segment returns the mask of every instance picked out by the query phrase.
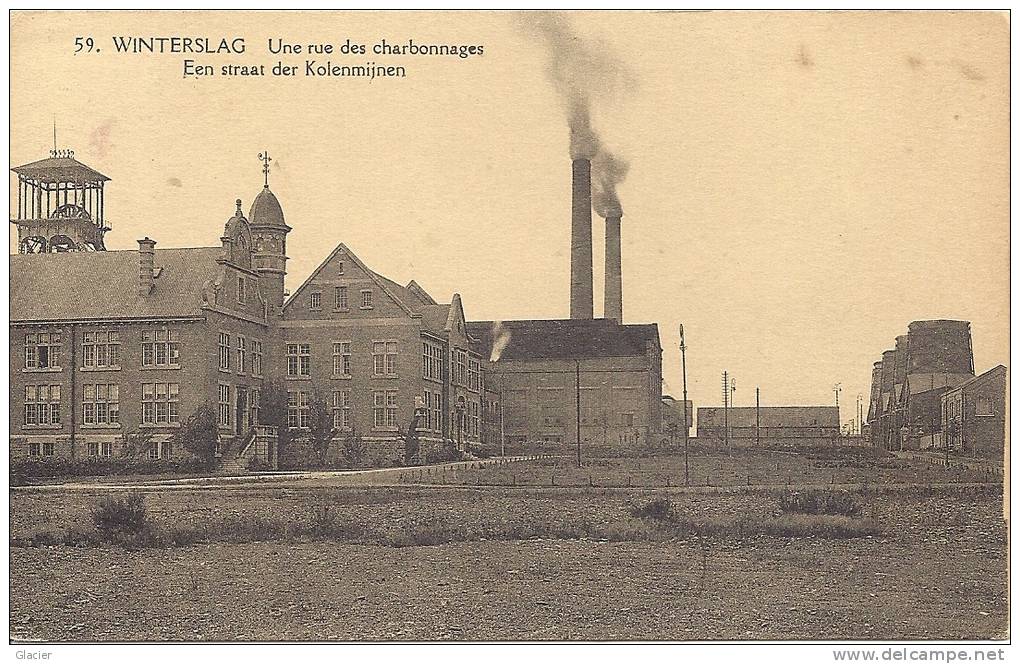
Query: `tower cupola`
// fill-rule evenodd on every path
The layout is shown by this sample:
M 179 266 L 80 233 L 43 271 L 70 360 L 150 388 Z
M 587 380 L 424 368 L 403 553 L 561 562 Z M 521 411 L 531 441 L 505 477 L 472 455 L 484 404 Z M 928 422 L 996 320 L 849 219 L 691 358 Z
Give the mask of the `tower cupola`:
M 286 273 L 286 238 L 291 229 L 285 222 L 282 208 L 276 196 L 269 188 L 270 158 L 268 152 L 259 154 L 259 159 L 263 162 L 264 188 L 255 198 L 249 211 L 248 222 L 251 231 L 253 252 L 253 267 L 259 275 L 263 290 L 269 302 L 281 309 L 285 298 L 284 282 Z

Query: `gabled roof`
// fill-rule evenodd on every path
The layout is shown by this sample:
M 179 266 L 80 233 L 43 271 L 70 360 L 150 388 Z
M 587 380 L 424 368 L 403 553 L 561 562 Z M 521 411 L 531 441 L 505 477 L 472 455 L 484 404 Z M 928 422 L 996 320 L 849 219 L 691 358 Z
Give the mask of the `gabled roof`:
M 71 157 L 50 157 L 10 169 L 14 172 L 25 177 L 45 182 L 74 182 L 79 183 L 86 182 L 109 181 L 110 178 Z
M 634 356 L 646 356 L 649 341 L 659 347 L 657 324 L 623 325 L 609 319 L 553 319 L 551 320 L 473 321 L 467 323 L 467 331 L 476 341 L 471 347 L 483 357 L 491 357 L 494 339 L 503 335 L 508 335 L 499 359 L 523 360 L 536 359 L 561 359 Z
M 139 255 L 137 251 L 74 252 L 16 255 L 10 256 L 10 318 L 11 322 L 200 316 L 204 284 L 218 279 L 220 268 L 217 261 L 223 250 L 219 247 L 155 249 L 154 264 L 157 274 L 152 292 L 145 296 L 138 295 L 139 271 Z
M 370 269 L 345 244 L 340 243 L 289 298 L 284 305 L 284 310 L 293 302 L 297 300 L 297 295 L 310 284 L 325 267 L 341 252 L 347 256 L 375 282 L 377 286 L 411 317 L 421 317 L 427 329 L 437 334 L 442 335 L 447 326 L 451 304 L 438 304 L 414 281 L 404 286 Z
M 916 372 L 907 375 L 905 387 L 901 398 L 909 398 L 909 396 L 935 390 L 942 390 L 955 388 L 973 378 L 972 374 L 962 373 L 927 372 Z
M 970 388 L 975 386 L 992 378 L 1000 376 L 1005 377 L 1006 369 L 1004 365 L 1000 364 L 977 376 L 970 379 L 955 387 L 952 391 Z

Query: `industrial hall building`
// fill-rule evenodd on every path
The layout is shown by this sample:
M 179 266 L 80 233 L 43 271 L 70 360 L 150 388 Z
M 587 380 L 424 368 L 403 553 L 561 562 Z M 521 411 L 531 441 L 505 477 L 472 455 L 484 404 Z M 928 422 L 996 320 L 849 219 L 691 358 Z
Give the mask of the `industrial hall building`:
M 278 461 L 273 439 L 259 422 L 261 394 L 267 382 L 281 383 L 287 391 L 287 425 L 299 435 L 308 429 L 313 403 L 327 403 L 338 436 L 355 434 L 365 442 L 373 465 L 404 462 L 404 438 L 415 427 L 423 457 L 430 447 L 453 444 L 462 451 L 510 452 L 534 444 L 567 445 L 581 435 L 588 445 L 629 446 L 654 443 L 661 434 L 661 349 L 656 325 L 623 325 L 621 287 L 606 293 L 615 319 L 594 319 L 589 315 L 556 321 L 467 322 L 461 297 L 455 292 L 441 303 L 415 281 L 402 285 L 373 271 L 348 247 L 340 243 L 291 295 L 285 288 L 288 235 L 293 231 L 269 182 L 269 156 L 264 157 L 265 182 L 245 213 L 241 199 L 225 207 L 225 220 L 208 222 L 220 236 L 216 246 L 162 249 L 158 237 L 138 239 L 137 249 L 106 251 L 104 235 L 111 230 L 104 213 L 108 177 L 75 159 L 72 152 L 54 150 L 48 158 L 12 169 L 17 176 L 17 254 L 10 257 L 10 449 L 12 458 L 79 459 L 137 454 L 128 439 L 144 431 L 150 459 L 180 459 L 188 453 L 172 447 L 175 431 L 203 405 L 215 407 L 220 441 L 237 459 L 221 459 L 221 467 L 239 467 L 255 458 L 274 467 Z M 610 271 L 619 285 L 619 252 Z M 584 285 L 591 299 L 590 268 Z
M 69 151 L 55 151 L 46 159 L 12 169 L 18 176 L 17 228 L 19 253 L 10 257 L 10 449 L 12 458 L 30 457 L 76 459 L 123 455 L 127 433 L 150 432 L 149 459 L 179 459 L 185 451 L 171 449 L 172 434 L 198 407 L 214 403 L 223 447 L 275 464 L 273 445 L 258 442 L 260 391 L 268 379 L 283 383 L 288 393 L 288 426 L 299 431 L 307 427 L 312 399 L 326 400 L 339 433 L 357 431 L 378 464 L 395 463 L 403 457 L 403 435 L 416 423 L 422 448 L 449 440 L 465 450 L 480 442 L 483 381 L 481 357 L 471 348 L 459 295 L 441 304 L 414 281 L 403 286 L 374 272 L 341 243 L 289 298 L 284 286 L 289 232 L 282 206 L 269 187 L 267 157 L 265 183 L 245 214 L 239 199 L 226 223 L 210 223 L 210 228 L 222 229 L 219 246 L 161 249 L 156 239 L 139 239 L 137 250 L 105 251 L 104 190 L 109 178 L 80 162 Z

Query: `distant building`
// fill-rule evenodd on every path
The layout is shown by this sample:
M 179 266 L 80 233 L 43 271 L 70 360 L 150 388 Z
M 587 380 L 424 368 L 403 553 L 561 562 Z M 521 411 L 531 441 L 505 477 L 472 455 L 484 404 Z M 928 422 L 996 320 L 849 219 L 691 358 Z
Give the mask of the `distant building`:
M 697 412 L 698 422 L 698 439 L 703 442 L 720 442 L 726 439 L 727 423 L 731 443 L 743 445 L 753 444 L 759 435 L 763 444 L 788 443 L 811 445 L 829 441 L 839 433 L 838 409 L 834 406 L 770 406 L 757 409 L 753 407 L 733 407 L 726 409 L 719 407 L 698 408 Z
M 684 423 L 686 422 L 687 433 L 690 437 L 694 422 L 694 411 L 690 400 L 683 402 L 668 395 L 663 395 L 661 399 L 662 405 L 662 429 L 665 436 L 674 426 L 677 441 L 682 441 Z
M 948 440 L 950 449 L 960 453 L 993 458 L 1002 458 L 1005 444 L 1006 380 L 1006 366 L 999 365 L 982 374 L 944 392 L 941 396 L 941 441 Z
M 873 445 L 889 450 L 920 449 L 932 446 L 941 436 L 941 394 L 960 385 L 974 376 L 970 322 L 954 320 L 925 320 L 910 322 L 907 334 L 896 337 L 895 350 L 885 351 L 872 370 L 871 406 L 869 410 L 868 432 Z
M 661 348 L 656 324 L 624 325 L 608 319 L 561 319 L 563 320 L 469 321 L 467 328 L 478 354 L 491 360 L 486 371 L 490 388 L 498 386 L 503 407 L 503 434 L 508 454 L 522 449 L 571 450 L 576 443 L 577 429 L 578 374 L 580 378 L 580 427 L 583 444 L 590 449 L 605 447 L 627 450 L 638 446 L 659 445 L 661 428 Z

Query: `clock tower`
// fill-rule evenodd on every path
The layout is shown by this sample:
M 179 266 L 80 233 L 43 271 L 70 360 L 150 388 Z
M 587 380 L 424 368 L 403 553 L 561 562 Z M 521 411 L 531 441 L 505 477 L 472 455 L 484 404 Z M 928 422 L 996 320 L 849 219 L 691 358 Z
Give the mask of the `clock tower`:
M 286 272 L 286 238 L 291 229 L 285 222 L 281 205 L 269 187 L 270 157 L 266 151 L 258 156 L 262 162 L 265 181 L 263 190 L 254 199 L 248 217 L 252 235 L 253 247 L 253 266 L 259 276 L 263 292 L 270 303 L 279 310 L 283 305 L 286 294 L 284 284 Z

